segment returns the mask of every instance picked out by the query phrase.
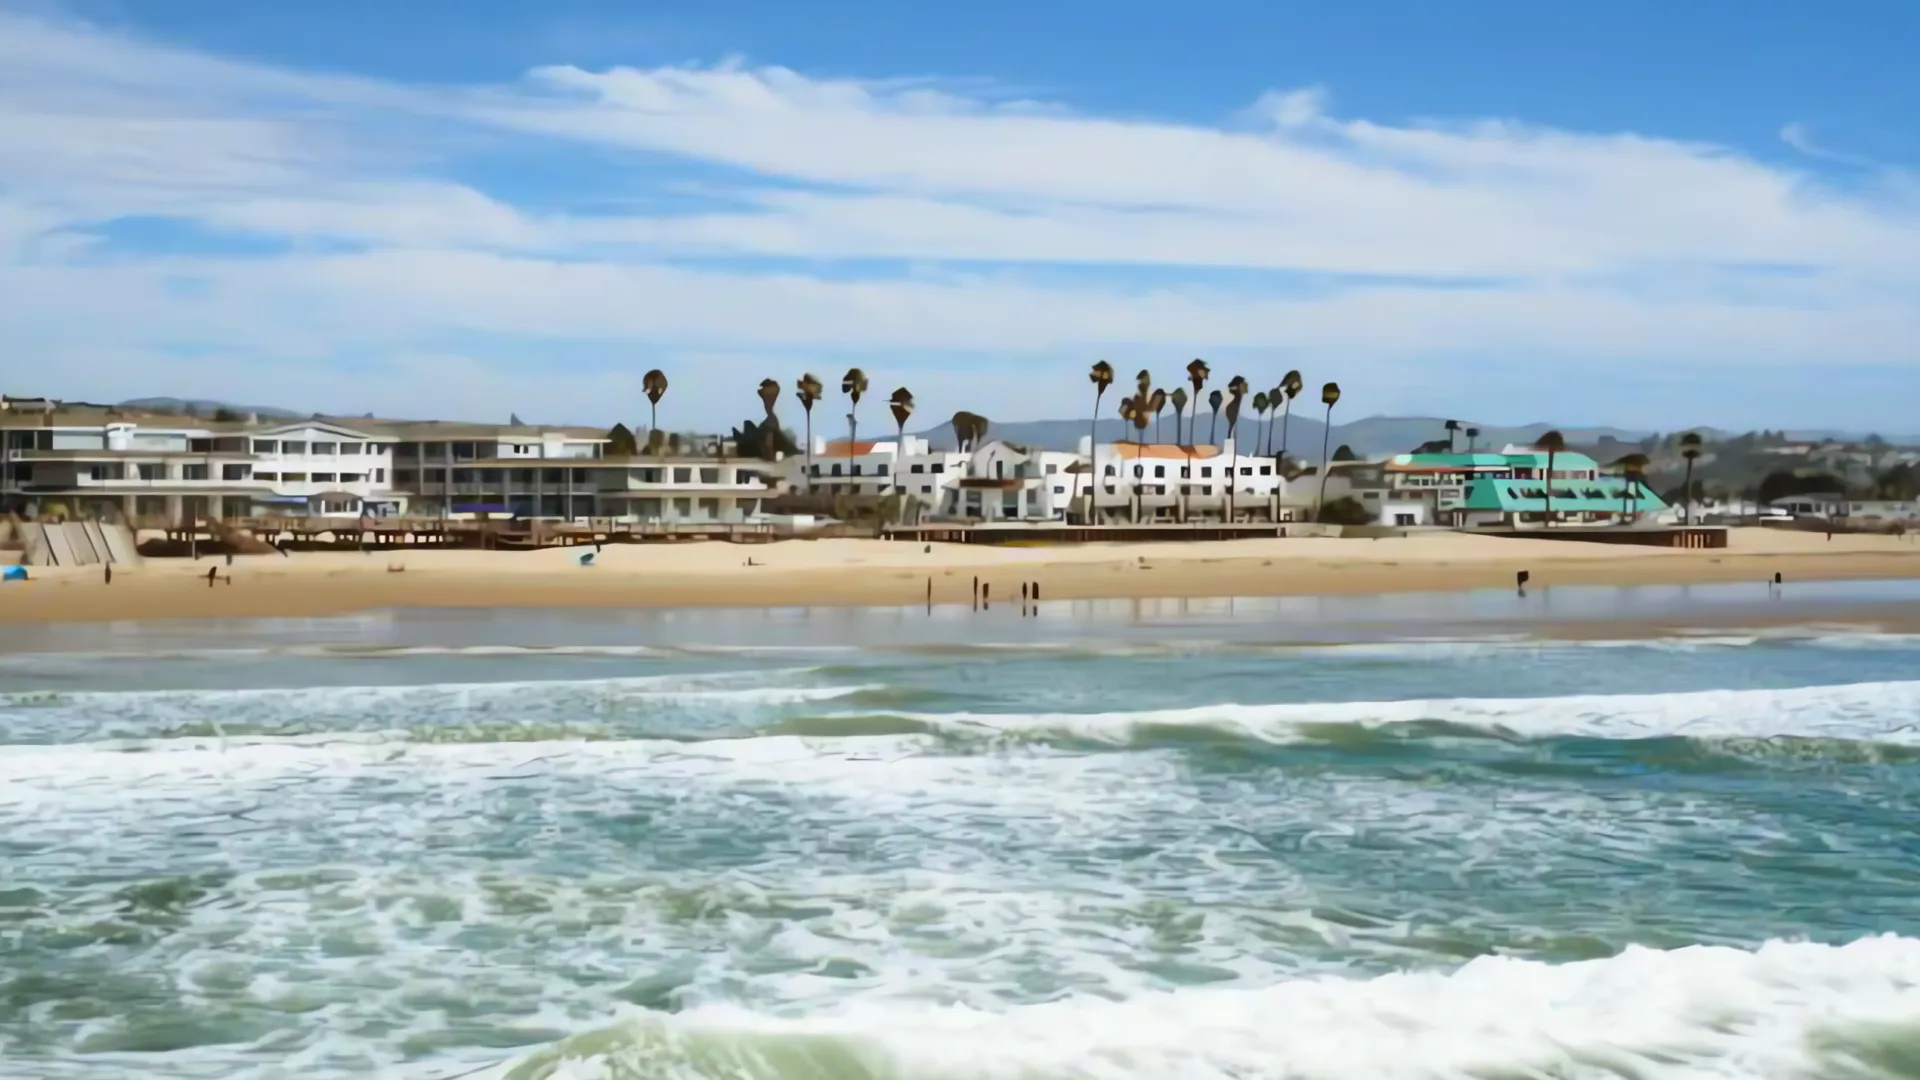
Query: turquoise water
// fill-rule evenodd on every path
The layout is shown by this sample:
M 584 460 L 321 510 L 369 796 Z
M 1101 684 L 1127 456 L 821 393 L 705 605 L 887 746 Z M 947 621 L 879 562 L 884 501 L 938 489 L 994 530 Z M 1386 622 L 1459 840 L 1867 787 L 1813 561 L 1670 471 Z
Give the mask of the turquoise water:
M 1119 626 L 1078 618 L 760 615 L 628 623 L 567 616 L 384 623 L 242 628 L 104 632 L 84 649 L 0 655 L 0 1075 L 12 1078 L 293 1077 L 727 1078 L 1067 1078 L 1920 1076 L 1920 638 L 1814 628 L 1619 641 L 1542 641 L 1427 625 L 1390 632 L 1350 618 L 1313 643 L 1269 608 L 1171 608 Z

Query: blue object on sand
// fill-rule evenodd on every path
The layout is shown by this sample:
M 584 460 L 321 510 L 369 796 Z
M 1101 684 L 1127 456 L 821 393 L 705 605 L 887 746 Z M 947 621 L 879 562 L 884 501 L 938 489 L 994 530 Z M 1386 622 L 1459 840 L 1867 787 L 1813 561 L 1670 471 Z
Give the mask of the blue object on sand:
M 579 564 L 584 567 L 594 565 L 595 553 L 590 552 L 581 555 L 578 560 Z
M 26 566 L 14 565 L 0 567 L 0 581 L 23 581 L 28 580 L 28 572 Z

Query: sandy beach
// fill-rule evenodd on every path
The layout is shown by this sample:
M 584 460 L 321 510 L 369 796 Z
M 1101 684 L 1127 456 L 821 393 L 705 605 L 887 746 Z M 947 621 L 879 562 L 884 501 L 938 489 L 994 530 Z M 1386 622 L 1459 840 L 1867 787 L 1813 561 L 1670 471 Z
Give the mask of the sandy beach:
M 34 569 L 33 580 L 0 585 L 0 622 L 85 621 L 195 617 L 304 617 L 388 608 L 912 605 L 933 603 L 968 603 L 976 576 L 999 602 L 1017 600 L 1022 582 L 1037 583 L 1045 600 L 1379 593 L 1511 587 L 1517 571 L 1528 570 L 1533 589 L 1562 585 L 1654 585 L 1766 580 L 1778 572 L 1789 581 L 1920 578 L 1920 543 L 1887 536 L 1842 536 L 1750 529 L 1734 531 L 1727 550 L 1703 551 L 1446 534 L 1380 539 L 1276 539 L 1020 548 L 849 540 L 790 541 L 765 545 L 710 543 L 607 546 L 587 568 L 577 562 L 584 549 L 523 552 L 435 551 L 319 553 L 198 560 L 152 560 L 142 567 L 117 569 L 108 585 L 100 568 Z

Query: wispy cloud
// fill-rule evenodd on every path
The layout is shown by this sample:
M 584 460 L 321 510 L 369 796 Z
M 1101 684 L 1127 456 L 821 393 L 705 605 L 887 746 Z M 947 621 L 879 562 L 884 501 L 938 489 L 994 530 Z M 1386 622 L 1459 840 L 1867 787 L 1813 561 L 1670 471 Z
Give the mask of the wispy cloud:
M 186 380 L 183 351 L 250 358 L 221 369 L 235 396 L 268 400 L 318 372 L 359 364 L 368 409 L 424 412 L 445 368 L 366 361 L 365 357 L 460 357 L 473 408 L 525 397 L 521 372 L 535 364 L 554 406 L 599 419 L 632 391 L 612 357 L 737 357 L 742 374 L 859 359 L 880 377 L 986 400 L 922 397 L 932 411 L 969 404 L 1007 416 L 1066 408 L 1030 392 L 1035 381 L 1067 391 L 1094 353 L 1173 364 L 1222 349 L 1241 362 L 1314 365 L 1394 410 L 1409 364 L 1477 355 L 1549 365 L 1907 364 L 1920 319 L 1906 298 L 1920 281 L 1920 202 L 1908 177 L 1829 184 L 1817 171 L 1782 169 L 1722 147 L 1635 134 L 1562 132 L 1509 121 L 1394 123 L 1340 118 L 1324 88 L 1278 90 L 1216 124 L 1091 115 L 964 81 L 820 78 L 780 67 L 540 68 L 505 86 L 410 85 L 265 67 L 0 11 L 0 349 L 47 360 L 0 371 L 10 384 L 58 392 L 63 356 L 95 386 L 115 368 Z M 741 412 L 736 388 L 695 389 L 687 377 L 688 407 L 713 423 Z M 1017 364 L 1026 384 L 966 380 L 968 369 L 989 362 Z M 171 222 L 166 241 L 142 240 L 129 221 Z M 1516 413 L 1546 416 L 1556 403 L 1512 400 Z

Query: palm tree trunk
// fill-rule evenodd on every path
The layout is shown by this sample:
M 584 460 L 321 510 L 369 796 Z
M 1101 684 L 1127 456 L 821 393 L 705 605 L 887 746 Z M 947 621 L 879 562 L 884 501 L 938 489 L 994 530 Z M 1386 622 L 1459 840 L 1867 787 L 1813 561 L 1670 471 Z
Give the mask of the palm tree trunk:
M 1330 469 L 1330 460 L 1329 451 L 1331 427 L 1331 410 L 1332 406 L 1328 406 L 1323 433 L 1323 449 L 1322 464 L 1320 468 L 1320 481 L 1314 517 L 1315 522 L 1321 521 L 1324 509 L 1326 483 Z
M 857 440 L 857 417 L 855 413 L 849 412 L 849 440 L 846 456 L 850 490 L 856 497 L 860 494 L 858 482 L 852 479 L 855 450 L 854 444 Z
M 1290 418 L 1290 410 L 1291 398 L 1286 401 L 1283 413 L 1283 422 L 1281 428 L 1281 442 L 1279 454 L 1276 458 L 1276 469 L 1283 468 L 1284 459 L 1288 442 L 1288 429 Z
M 806 437 L 807 443 L 805 465 L 806 491 L 809 496 L 813 493 L 814 489 L 812 469 L 813 459 L 813 446 L 811 436 L 811 417 L 809 408 L 806 412 Z
M 1688 457 L 1683 486 L 1683 526 L 1691 526 L 1693 492 L 1691 482 L 1691 476 L 1693 469 L 1693 459 Z
M 1210 427 L 1210 445 L 1218 445 L 1217 433 L 1218 419 L 1218 413 L 1215 412 Z
M 1089 443 L 1087 524 L 1094 524 L 1096 520 L 1096 486 L 1098 477 L 1097 460 L 1097 425 L 1099 408 L 1104 392 L 1105 386 L 1096 386 L 1096 405 L 1090 423 L 1090 438 Z
M 1556 452 L 1549 450 L 1547 456 L 1547 461 L 1544 492 L 1545 498 L 1544 527 L 1551 528 L 1553 523 L 1551 506 L 1552 494 L 1553 466 Z
M 650 402 L 650 430 L 657 430 L 657 404 Z

